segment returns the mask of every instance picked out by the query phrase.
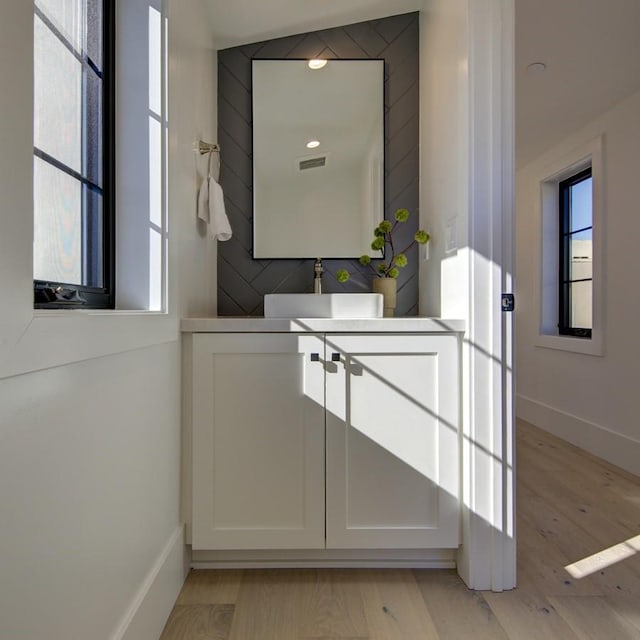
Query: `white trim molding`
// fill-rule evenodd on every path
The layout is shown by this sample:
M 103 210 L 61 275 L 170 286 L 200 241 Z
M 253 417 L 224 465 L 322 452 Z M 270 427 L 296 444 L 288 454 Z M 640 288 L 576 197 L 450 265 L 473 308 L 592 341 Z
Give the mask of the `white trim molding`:
M 154 563 L 142 584 L 135 595 L 127 611 L 110 640 L 157 640 L 159 637 L 182 587 L 189 569 L 189 563 L 184 544 L 184 525 L 178 525 Z
M 514 512 L 513 375 L 513 314 L 501 311 L 501 292 L 513 292 L 514 140 L 514 46 L 515 0 L 468 0 L 469 34 L 469 137 L 468 326 L 463 355 L 462 529 L 463 543 L 458 556 L 458 572 L 469 588 L 496 591 L 512 589 L 516 586 L 516 550 Z
M 636 475 L 640 476 L 640 442 L 602 426 L 518 393 L 517 398 L 517 414 L 519 418 L 536 426 L 583 449 L 588 452 Z
M 421 152 L 420 201 L 421 224 L 434 232 L 429 261 L 420 265 L 421 314 L 460 318 L 466 322 L 462 353 L 461 522 L 462 542 L 456 558 L 458 572 L 469 588 L 499 591 L 516 587 L 513 474 L 513 314 L 501 312 L 501 293 L 513 293 L 514 163 L 514 0 L 424 0 L 421 17 Z M 438 86 L 437 98 L 424 88 Z
M 435 569 L 455 568 L 456 549 L 345 549 L 325 549 L 293 550 L 255 550 L 239 551 L 235 550 L 193 551 L 191 567 L 195 569 L 249 568 L 280 568 L 284 567 L 299 568 L 421 568 Z

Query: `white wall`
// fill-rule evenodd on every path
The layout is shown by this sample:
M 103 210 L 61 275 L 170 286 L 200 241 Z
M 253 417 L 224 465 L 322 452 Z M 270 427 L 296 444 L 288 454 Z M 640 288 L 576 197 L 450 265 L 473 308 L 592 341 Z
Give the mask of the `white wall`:
M 421 315 L 452 318 L 465 318 L 468 299 L 467 270 L 467 252 L 458 254 L 457 247 L 467 247 L 469 210 L 468 201 L 469 142 L 468 13 L 466 1 L 429 0 L 421 13 L 420 35 L 420 227 L 431 234 L 428 250 L 428 260 L 424 260 L 424 250 L 420 250 L 419 285 L 419 306 Z M 455 224 L 454 247 L 448 248 L 448 226 Z
M 156 639 L 180 588 L 185 570 L 179 513 L 180 461 L 180 352 L 179 315 L 215 309 L 215 249 L 202 236 L 195 223 L 196 173 L 192 142 L 197 135 L 211 136 L 215 129 L 215 62 L 205 30 L 206 16 L 202 2 L 191 2 L 188 11 L 176 1 L 170 5 L 169 102 L 169 306 L 167 314 L 91 313 L 72 311 L 34 313 L 32 304 L 32 4 L 19 0 L 4 0 L 0 6 L 0 287 L 3 291 L 0 308 L 0 638 L 27 640 Z
M 640 315 L 636 265 L 637 239 L 640 233 L 640 218 L 637 214 L 637 151 L 640 146 L 640 91 L 614 107 L 519 170 L 517 176 L 517 205 L 516 242 L 518 297 L 517 312 L 517 412 L 519 416 L 635 473 L 640 475 L 640 427 L 637 417 L 637 388 L 640 377 L 640 341 L 634 325 Z M 604 281 L 603 356 L 588 355 L 537 346 L 540 318 L 536 292 L 537 280 L 540 276 L 539 213 L 540 182 L 546 167 L 601 135 L 603 136 L 603 183 Z
M 100 639 L 113 637 L 148 574 L 178 526 L 179 411 L 179 343 L 174 343 L 103 357 L 2 380 L 0 384 L 0 401 L 2 420 L 0 456 L 0 555 L 3 573 L 0 585 L 0 638 Z
M 198 0 L 188 3 L 188 8 L 179 0 L 171 0 L 169 20 L 169 151 L 170 165 L 169 188 L 169 208 L 172 214 L 169 236 L 179 240 L 172 245 L 176 251 L 169 256 L 179 267 L 170 274 L 170 288 L 173 293 L 169 301 L 178 311 L 180 316 L 216 316 L 217 302 L 217 244 L 208 237 L 206 227 L 202 221 L 197 220 L 197 191 L 207 170 L 206 157 L 193 152 L 193 142 L 199 138 L 207 142 L 217 142 L 217 50 L 212 40 L 204 0 Z

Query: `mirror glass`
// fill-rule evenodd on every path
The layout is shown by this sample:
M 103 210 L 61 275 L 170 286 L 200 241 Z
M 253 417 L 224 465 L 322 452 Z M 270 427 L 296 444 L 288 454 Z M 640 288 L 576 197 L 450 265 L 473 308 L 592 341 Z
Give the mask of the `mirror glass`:
M 322 68 L 311 69 L 307 60 L 252 60 L 253 139 L 254 258 L 354 258 L 369 252 L 374 228 L 383 218 L 384 186 L 384 60 L 328 60 Z M 311 148 L 307 145 L 313 141 L 320 143 Z

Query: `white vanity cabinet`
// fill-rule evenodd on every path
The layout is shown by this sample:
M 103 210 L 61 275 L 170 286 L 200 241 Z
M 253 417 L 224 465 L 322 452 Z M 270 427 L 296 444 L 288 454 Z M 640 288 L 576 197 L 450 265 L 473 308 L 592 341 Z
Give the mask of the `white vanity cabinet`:
M 220 333 L 193 335 L 193 471 L 192 546 L 196 549 L 245 549 L 320 548 L 324 546 L 325 528 L 325 421 L 324 398 L 324 344 L 322 335 L 309 334 Z
M 195 333 L 191 336 L 192 364 L 192 546 L 200 550 L 315 549 L 445 549 L 459 546 L 459 334 L 452 332 L 431 333 L 291 332 Z
M 457 337 L 453 335 L 349 335 L 326 336 L 326 350 L 341 357 L 337 369 L 326 373 L 326 540 L 328 548 L 445 548 L 458 546 L 459 494 L 458 369 Z

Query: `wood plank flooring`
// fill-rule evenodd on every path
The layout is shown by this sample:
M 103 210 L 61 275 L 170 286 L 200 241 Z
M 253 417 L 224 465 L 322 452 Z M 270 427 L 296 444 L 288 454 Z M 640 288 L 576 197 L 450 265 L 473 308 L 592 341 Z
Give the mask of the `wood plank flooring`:
M 517 504 L 518 588 L 506 593 L 475 592 L 467 589 L 454 571 L 402 570 L 311 569 L 191 571 L 163 632 L 161 640 L 483 640 L 640 640 L 640 479 L 523 422 L 517 422 Z M 576 563 L 582 578 L 571 575 L 564 567 Z

